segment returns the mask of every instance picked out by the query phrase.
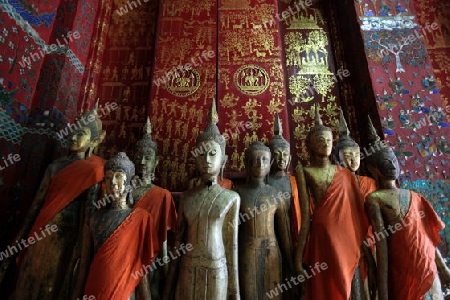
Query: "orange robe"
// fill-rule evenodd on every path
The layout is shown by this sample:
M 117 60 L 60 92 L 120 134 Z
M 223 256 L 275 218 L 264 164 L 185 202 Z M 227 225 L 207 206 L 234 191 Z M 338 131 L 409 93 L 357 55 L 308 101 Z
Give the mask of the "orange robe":
M 365 176 L 356 175 L 358 184 L 359 184 L 360 190 L 364 198 L 364 202 L 367 195 L 377 190 L 376 181 L 373 179 L 369 177 Z M 363 260 L 360 265 L 361 277 L 365 279 L 367 277 L 368 271 L 368 267 L 366 263 L 366 260 Z M 367 235 L 366 240 L 374 238 L 372 226 L 369 226 L 368 234 Z M 376 246 L 372 243 L 370 247 L 373 252 Z
M 356 175 L 357 179 L 359 183 L 360 190 L 363 195 L 364 198 L 368 196 L 367 195 L 377 190 L 376 182 L 375 180 L 369 177 L 365 176 Z
M 233 189 L 233 182 L 230 180 L 226 178 L 223 178 L 223 180 L 220 179 L 220 177 L 218 177 L 218 184 L 222 187 L 226 189 L 231 190 Z
M 129 215 L 100 247 L 95 255 L 91 265 L 85 288 L 85 295 L 89 296 L 94 295 L 96 300 L 127 300 L 142 279 L 140 272 L 145 272 L 144 266 L 148 266 L 159 250 L 157 240 L 157 234 L 153 218 L 149 213 L 142 209 L 136 208 Z
M 29 235 L 30 237 L 35 232 L 40 231 L 40 228 L 45 226 L 56 214 L 62 210 L 84 191 L 103 180 L 105 160 L 95 155 L 91 155 L 88 159 L 75 161 L 55 174 L 52 178 L 51 183 L 46 193 L 45 200 L 43 205 Z
M 291 231 L 293 246 L 295 247 L 298 243 L 298 238 L 300 230 L 301 224 L 301 215 L 299 199 L 298 194 L 298 189 L 295 176 L 290 175 L 290 182 L 292 191 L 291 204 Z
M 410 208 L 404 219 L 401 223 L 402 227 L 390 236 L 388 248 L 388 256 L 389 260 L 388 267 L 389 299 L 415 300 L 424 299 L 425 294 L 429 291 L 437 273 L 437 269 L 435 261 L 435 254 L 436 248 L 440 241 L 439 233 L 445 226 L 431 206 L 429 202 L 416 193 L 411 191 L 411 203 Z
M 310 266 L 326 263 L 328 268 L 314 275 L 309 267 L 304 268 L 311 278 L 306 281 L 306 291 L 304 299 L 319 300 L 348 300 L 350 296 L 352 279 L 360 257 L 360 248 L 368 228 L 368 221 L 364 211 L 364 201 L 358 186 L 351 171 L 336 165 L 336 172 L 332 181 L 319 205 L 314 208 L 311 224 L 309 238 L 303 262 Z
M 160 245 L 167 240 L 167 231 L 171 230 L 175 231 L 176 227 L 177 215 L 175 205 L 171 193 L 167 190 L 157 186 L 153 186 L 145 195 L 141 197 L 134 207 L 137 208 L 141 208 L 147 211 L 152 215 L 158 234 L 159 243 Z

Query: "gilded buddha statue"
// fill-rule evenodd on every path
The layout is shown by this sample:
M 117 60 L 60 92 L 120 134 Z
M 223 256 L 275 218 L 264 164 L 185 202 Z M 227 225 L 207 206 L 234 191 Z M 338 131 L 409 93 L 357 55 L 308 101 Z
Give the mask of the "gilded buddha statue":
M 270 148 L 258 141 L 251 144 L 245 151 L 245 162 L 248 181 L 245 185 L 239 186 L 236 190 L 241 197 L 241 201 L 239 229 L 239 269 L 241 292 L 243 299 L 270 299 L 266 292 L 279 288 L 279 284 L 285 284 L 282 272 L 282 261 L 285 260 L 289 269 L 286 275 L 293 271 L 292 247 L 290 229 L 289 217 L 285 202 L 279 190 L 266 183 L 266 178 L 270 171 L 271 159 Z M 278 295 L 272 299 L 282 299 Z M 291 288 L 295 290 L 296 286 Z
M 444 299 L 441 284 L 445 287 L 450 287 L 450 270 L 446 265 L 437 247 L 440 241 L 439 233 L 445 226 L 428 201 L 415 192 L 397 187 L 396 181 L 400 173 L 398 161 L 391 147 L 386 146 L 381 148 L 367 158 L 368 169 L 377 181 L 378 190 L 368 195 L 367 200 L 369 213 L 374 232 L 374 237 L 366 242 L 371 244 L 376 243 L 377 261 L 377 277 L 378 295 L 380 300 L 395 299 L 415 300 L 420 299 Z M 369 117 L 369 139 L 372 144 L 381 142 Z
M 56 160 L 49 165 L 42 180 L 39 188 L 16 239 L 29 238 L 46 226 L 57 226 L 58 232 L 48 236 L 37 243 L 33 244 L 19 254 L 19 271 L 15 291 L 11 299 L 66 299 L 75 298 L 82 293 L 82 287 L 87 272 L 88 266 L 82 263 L 87 246 L 82 242 L 89 233 L 86 223 L 100 188 L 99 184 L 104 177 L 103 168 L 105 161 L 101 158 L 92 154 L 94 150 L 103 140 L 105 133 L 102 128 L 97 112 L 98 101 L 93 110 L 87 111 L 76 118 L 78 129 L 75 123 L 69 125 L 72 132 L 68 137 L 67 142 L 69 149 L 69 155 Z
M 176 300 L 185 299 L 215 299 L 219 300 L 232 299 L 240 299 L 238 276 L 238 252 L 237 248 L 238 228 L 232 225 L 237 223 L 240 203 L 240 197 L 236 192 L 225 189 L 218 184 L 217 180 L 225 154 L 225 138 L 221 135 L 217 126 L 218 119 L 214 99 L 209 114 L 207 127 L 196 139 L 196 147 L 204 147 L 205 151 L 198 155 L 195 159 L 203 184 L 183 193 L 180 200 L 176 234 L 175 248 L 179 248 L 182 244 L 189 245 L 191 250 L 172 262 L 170 266 L 168 278 L 164 292 L 164 299 L 170 299 L 173 291 Z
M 351 293 L 351 285 L 354 272 L 360 258 L 360 247 L 367 232 L 368 226 L 368 221 L 364 214 L 364 201 L 352 173 L 343 167 L 331 164 L 329 157 L 332 151 L 332 130 L 323 124 L 316 104 L 315 113 L 315 123 L 307 135 L 306 144 L 310 158 L 310 164 L 306 167 L 298 166 L 297 171 L 297 180 L 301 210 L 301 226 L 298 245 L 295 255 L 295 265 L 298 275 L 316 273 L 307 280 L 304 299 L 326 300 L 330 299 L 339 300 L 349 300 Z M 318 273 L 318 269 L 313 269 L 316 265 L 323 266 L 322 271 Z

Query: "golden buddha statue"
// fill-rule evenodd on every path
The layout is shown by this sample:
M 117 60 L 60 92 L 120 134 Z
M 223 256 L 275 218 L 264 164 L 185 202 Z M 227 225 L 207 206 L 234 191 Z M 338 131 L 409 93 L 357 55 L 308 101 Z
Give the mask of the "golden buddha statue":
M 214 99 L 208 117 L 208 124 L 204 132 L 199 135 L 196 140 L 196 146 L 205 148 L 195 159 L 203 184 L 183 193 L 180 200 L 176 234 L 175 248 L 179 248 L 182 244 L 190 246 L 191 251 L 184 253 L 181 257 L 171 262 L 168 278 L 164 292 L 163 299 L 170 299 L 172 292 L 175 292 L 175 299 L 240 299 L 238 276 L 238 254 L 237 247 L 238 227 L 231 224 L 237 224 L 240 202 L 240 197 L 236 192 L 225 189 L 218 184 L 217 180 L 225 153 L 225 139 L 220 133 L 217 127 L 218 119 Z
M 331 155 L 333 138 L 331 129 L 323 125 L 316 103 L 315 114 L 315 123 L 307 135 L 306 144 L 310 158 L 310 165 L 304 168 L 300 165 L 297 169 L 297 180 L 301 211 L 301 226 L 298 245 L 295 255 L 295 266 L 299 276 L 304 274 L 307 278 L 304 299 L 326 300 L 330 299 L 339 300 L 346 300 L 350 299 L 352 278 L 360 257 L 360 247 L 367 232 L 368 222 L 364 215 L 364 200 L 350 170 L 331 164 L 329 157 Z M 321 272 L 317 269 L 312 268 L 318 264 L 323 267 Z M 312 273 L 316 275 L 307 277 Z
M 88 247 L 81 241 L 90 234 L 85 223 L 88 218 L 100 189 L 100 183 L 103 178 L 103 168 L 105 161 L 101 158 L 92 154 L 93 150 L 101 143 L 104 138 L 105 132 L 101 128 L 101 122 L 97 113 L 98 101 L 92 111 L 87 111 L 76 118 L 75 123 L 68 126 L 72 133 L 68 136 L 69 155 L 56 160 L 49 165 L 25 220 L 17 235 L 16 240 L 20 240 L 29 236 L 27 240 L 46 226 L 57 226 L 58 232 L 47 237 L 23 250 L 19 256 L 19 271 L 15 291 L 11 299 L 69 299 L 78 295 L 82 296 L 82 286 L 89 267 L 81 262 Z
M 171 193 L 167 190 L 153 184 L 153 180 L 155 177 L 155 170 L 159 161 L 157 144 L 151 139 L 151 126 L 150 119 L 147 117 L 147 122 L 144 128 L 143 138 L 136 143 L 135 150 L 134 161 L 139 178 L 135 183 L 136 187 L 133 192 L 133 207 L 139 207 L 149 212 L 153 217 L 158 232 L 159 246 L 161 250 L 159 254 L 160 258 L 167 257 L 167 242 L 169 233 L 175 233 L 177 215 L 175 205 Z M 152 300 L 156 300 L 161 298 L 160 287 L 164 286 L 164 281 L 167 276 L 168 268 L 168 264 L 164 264 L 162 268 L 156 268 L 153 272 L 146 274 L 151 285 Z
M 253 143 L 245 150 L 245 160 L 248 183 L 236 189 L 242 199 L 240 211 L 239 234 L 239 278 L 243 299 L 270 299 L 266 292 L 278 289 L 278 285 L 285 284 L 282 275 L 282 260 L 285 260 L 289 269 L 286 275 L 293 271 L 292 248 L 289 217 L 285 202 L 280 191 L 266 183 L 266 178 L 270 171 L 271 157 L 270 149 L 262 143 L 258 141 Z M 282 299 L 277 294 L 273 299 Z M 295 286 L 290 288 L 295 290 Z
M 364 198 L 369 194 L 377 189 L 375 180 L 369 177 L 356 174 L 360 166 L 361 153 L 359 145 L 350 137 L 350 133 L 341 108 L 340 112 L 339 139 L 335 147 L 335 159 L 337 163 L 351 171 L 357 183 Z M 363 244 L 362 247 L 360 262 L 355 271 L 352 284 L 351 300 L 363 300 L 371 298 L 369 297 L 375 298 L 376 287 L 375 282 L 376 278 L 375 271 L 376 267 L 371 250 Z M 368 232 L 372 232 L 370 228 Z
M 370 244 L 376 244 L 377 260 L 377 277 L 378 295 L 380 300 L 391 299 L 444 299 L 441 287 L 441 283 L 448 288 L 450 284 L 450 270 L 446 265 L 437 247 L 440 241 L 439 233 L 445 226 L 428 201 L 415 192 L 397 187 L 396 182 L 400 172 L 398 161 L 391 147 L 386 146 L 381 148 L 367 158 L 368 169 L 377 181 L 378 190 L 368 195 L 367 200 L 369 213 L 374 232 L 374 237 L 366 242 Z M 369 140 L 372 144 L 379 143 L 380 139 L 375 130 L 369 117 Z
M 106 162 L 104 169 L 106 192 L 111 203 L 92 214 L 89 223 L 95 254 L 91 264 L 83 295 L 92 296 L 96 299 L 135 299 L 148 300 L 152 299 L 148 287 L 148 283 L 139 284 L 142 280 L 146 281 L 146 277 L 142 275 L 147 266 L 150 265 L 158 250 L 158 239 L 153 217 L 145 210 L 141 208 L 130 209 L 127 198 L 132 190 L 131 179 L 135 174 L 135 166 L 124 152 L 120 152 Z

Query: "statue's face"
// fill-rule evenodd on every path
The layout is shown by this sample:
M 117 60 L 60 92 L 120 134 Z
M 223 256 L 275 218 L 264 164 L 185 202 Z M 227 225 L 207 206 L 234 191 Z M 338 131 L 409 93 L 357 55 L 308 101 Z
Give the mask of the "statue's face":
M 126 194 L 126 184 L 127 176 L 125 172 L 121 171 L 115 171 L 109 170 L 105 172 L 105 176 L 104 181 L 105 179 L 106 189 L 107 195 L 113 195 L 115 199 L 119 199 L 120 198 Z
M 339 158 L 345 168 L 349 169 L 351 172 L 355 172 L 359 169 L 360 165 L 360 151 L 359 147 L 343 147 L 339 152 Z
M 397 179 L 399 177 L 400 173 L 400 169 L 398 161 L 396 157 L 388 157 L 390 158 L 385 158 L 381 161 L 379 166 L 381 175 L 386 179 L 393 180 Z
M 327 156 L 331 155 L 332 149 L 332 144 L 333 140 L 332 136 L 332 132 L 328 131 L 320 131 L 318 132 L 312 136 L 311 141 L 311 145 L 309 145 L 311 152 L 315 153 L 322 156 Z
M 75 131 L 70 135 L 68 137 L 67 141 L 70 152 L 83 153 L 87 151 L 87 150 L 91 145 L 91 131 L 88 127 L 84 127 Z
M 154 171 L 156 167 L 158 162 L 157 157 L 155 153 L 152 149 L 150 149 L 145 151 L 140 151 L 136 153 L 135 160 L 134 162 L 136 167 L 137 174 L 144 180 L 152 180 L 153 177 L 154 179 Z
M 196 158 L 196 164 L 199 171 L 201 175 L 205 175 L 216 176 L 220 173 L 221 166 L 223 162 L 223 154 L 220 146 L 217 142 L 213 141 L 206 141 L 208 142 L 203 142 L 197 147 L 202 147 L 201 152 Z
M 290 149 L 288 148 L 275 148 L 273 151 L 273 161 L 272 168 L 275 170 L 285 170 L 290 160 Z
M 250 177 L 255 178 L 262 178 L 266 176 L 269 172 L 270 170 L 270 164 L 271 156 L 270 152 L 263 150 L 253 150 L 249 158 L 248 163 L 248 170 Z

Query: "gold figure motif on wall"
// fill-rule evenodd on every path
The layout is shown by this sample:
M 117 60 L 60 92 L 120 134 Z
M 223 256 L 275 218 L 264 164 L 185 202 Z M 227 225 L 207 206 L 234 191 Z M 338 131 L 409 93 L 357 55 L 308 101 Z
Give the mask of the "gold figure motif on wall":
M 266 90 L 270 82 L 270 78 L 268 74 L 262 67 L 255 65 L 244 65 L 237 70 L 234 75 L 234 82 L 236 86 L 239 90 L 245 94 L 250 95 L 258 95 Z
M 186 97 L 195 93 L 198 89 L 200 85 L 200 75 L 195 69 L 186 70 L 179 76 L 175 76 L 167 83 L 166 87 L 167 91 L 173 95 L 181 97 Z

